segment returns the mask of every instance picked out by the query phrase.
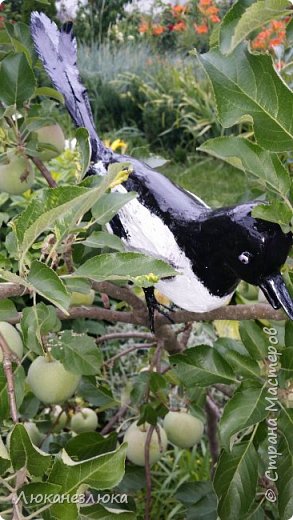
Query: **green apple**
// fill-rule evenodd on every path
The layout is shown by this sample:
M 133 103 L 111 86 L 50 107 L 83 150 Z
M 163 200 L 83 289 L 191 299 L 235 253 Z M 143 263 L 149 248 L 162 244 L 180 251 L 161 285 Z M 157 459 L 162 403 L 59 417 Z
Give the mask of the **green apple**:
M 70 423 L 70 429 L 76 433 L 87 432 L 96 430 L 98 424 L 98 420 L 97 415 L 93 409 L 87 408 L 81 408 L 81 410 L 72 416 Z
M 50 413 L 50 418 L 53 425 L 53 431 L 57 433 L 63 430 L 66 426 L 68 422 L 68 416 L 66 412 L 62 411 L 62 407 L 60 405 L 56 405 Z
M 91 289 L 88 293 L 84 293 L 78 292 L 73 291 L 71 294 L 70 303 L 71 306 L 77 306 L 84 305 L 88 306 L 93 304 L 95 296 L 95 291 Z
M 17 154 L 15 150 L 12 150 L 7 153 L 8 164 L 0 164 L 0 191 L 8 193 L 12 195 L 20 195 L 31 187 L 34 181 L 34 173 L 29 159 L 24 155 Z
M 65 143 L 65 138 L 63 132 L 61 128 L 57 123 L 52 125 L 45 126 L 36 130 L 38 138 L 38 142 L 41 144 L 48 144 L 54 146 L 56 149 L 56 151 L 48 149 L 42 151 L 40 157 L 43 161 L 47 161 L 56 157 L 60 155 L 64 151 Z
M 128 443 L 127 452 L 127 458 L 136 465 L 143 466 L 145 465 L 145 447 L 148 431 L 150 427 L 148 423 L 138 426 L 136 421 L 129 427 L 124 436 L 124 441 Z M 164 429 L 160 426 L 158 426 L 160 434 L 161 444 L 160 448 L 160 441 L 156 430 L 153 431 L 150 444 L 149 457 L 150 463 L 151 465 L 158 461 L 166 450 L 168 441 Z
M 0 332 L 3 336 L 10 350 L 20 359 L 22 358 L 23 354 L 23 343 L 20 335 L 16 328 L 10 324 L 6 322 L 0 322 Z M 3 360 L 3 353 L 1 348 L 0 351 L 0 364 Z
M 80 381 L 80 375 L 72 373 L 65 369 L 63 365 L 57 360 L 41 356 L 38 356 L 31 364 L 28 371 L 27 382 L 35 396 L 44 403 L 49 404 L 56 404 L 64 402 L 73 395 Z
M 181 448 L 190 448 L 197 444 L 200 440 L 203 434 L 204 426 L 202 422 L 197 418 L 193 416 L 189 413 L 181 411 L 170 411 L 165 415 L 163 425 L 167 435 L 169 441 L 175 445 Z
M 6 447 L 1 436 L 0 437 L 0 458 L 5 459 L 9 459 L 9 455 Z

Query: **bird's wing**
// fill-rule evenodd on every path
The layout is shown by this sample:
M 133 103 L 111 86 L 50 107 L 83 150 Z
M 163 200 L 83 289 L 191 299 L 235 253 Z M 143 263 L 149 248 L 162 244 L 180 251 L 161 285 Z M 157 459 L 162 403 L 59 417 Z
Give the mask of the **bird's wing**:
M 63 94 L 66 107 L 75 123 L 79 127 L 85 127 L 89 131 L 92 149 L 92 161 L 102 160 L 106 162 L 111 156 L 111 151 L 105 147 L 99 138 L 96 132 L 87 92 L 80 79 L 79 72 L 77 66 L 77 47 L 76 40 L 73 34 L 72 23 L 65 23 L 61 31 L 58 30 L 57 25 L 53 22 L 43 13 L 39 13 L 35 11 L 31 16 L 31 32 L 36 51 L 42 62 L 47 73 L 56 89 Z

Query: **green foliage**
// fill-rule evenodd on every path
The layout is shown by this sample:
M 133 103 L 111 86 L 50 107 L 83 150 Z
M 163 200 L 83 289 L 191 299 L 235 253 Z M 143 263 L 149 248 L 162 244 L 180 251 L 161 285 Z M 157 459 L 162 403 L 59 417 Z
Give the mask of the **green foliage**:
M 106 35 L 110 26 L 115 23 L 118 17 L 123 17 L 124 13 L 124 7 L 128 2 L 125 0 L 111 0 L 111 2 L 106 2 L 103 0 L 90 0 L 86 6 L 80 6 L 77 14 L 76 23 L 77 30 L 76 31 L 77 38 L 85 42 L 90 43 L 95 41 L 99 41 L 101 42 Z
M 50 18 L 55 19 L 57 12 L 55 2 L 54 0 L 36 0 L 38 1 L 32 0 L 23 0 L 21 8 L 22 20 L 26 23 L 30 23 L 30 16 L 32 11 L 37 10 L 41 11 L 48 15 Z

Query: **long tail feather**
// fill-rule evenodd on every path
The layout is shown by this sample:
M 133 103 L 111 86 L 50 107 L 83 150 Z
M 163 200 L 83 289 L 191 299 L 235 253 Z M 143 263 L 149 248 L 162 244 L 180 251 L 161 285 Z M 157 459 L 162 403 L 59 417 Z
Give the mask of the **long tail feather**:
M 31 16 L 31 32 L 36 51 L 42 62 L 47 73 L 56 89 L 63 94 L 65 100 L 65 104 L 73 120 L 78 127 L 83 126 L 89 131 L 92 149 L 92 161 L 102 160 L 108 162 L 112 155 L 111 151 L 105 147 L 99 138 L 96 132 L 87 92 L 80 79 L 79 72 L 77 66 L 77 47 L 76 40 L 73 34 L 73 26 L 71 22 L 65 23 L 60 32 L 55 23 L 50 20 L 44 13 L 39 13 L 35 11 Z

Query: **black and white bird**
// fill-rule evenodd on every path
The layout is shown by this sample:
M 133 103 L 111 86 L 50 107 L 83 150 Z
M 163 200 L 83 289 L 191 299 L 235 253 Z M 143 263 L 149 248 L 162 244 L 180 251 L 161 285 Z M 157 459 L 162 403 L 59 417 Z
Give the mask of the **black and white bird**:
M 109 223 L 108 230 L 121 238 L 128 250 L 141 252 L 166 261 L 175 268 L 180 275 L 161 280 L 154 286 L 177 306 L 192 312 L 205 312 L 221 307 L 229 302 L 240 280 L 260 287 L 271 305 L 276 309 L 283 307 L 289 318 L 293 320 L 293 303 L 280 273 L 280 268 L 285 262 L 292 245 L 292 233 L 285 234 L 277 224 L 255 218 L 250 214 L 257 201 L 226 208 L 211 209 L 199 198 L 176 185 L 164 176 L 141 161 L 128 156 L 117 154 L 106 148 L 97 135 L 86 90 L 81 82 L 77 65 L 77 47 L 70 23 L 65 24 L 61 30 L 42 13 L 33 12 L 31 19 L 31 31 L 36 50 L 55 88 L 63 94 L 66 106 L 76 125 L 86 127 L 89 131 L 92 149 L 92 165 L 88 174 L 105 174 L 110 163 L 131 162 L 133 171 L 126 182 L 114 189 L 122 192 L 137 191 L 137 199 L 129 201 Z M 152 288 L 145 291 L 152 324 L 154 308 L 158 307 Z

